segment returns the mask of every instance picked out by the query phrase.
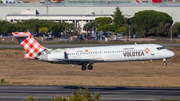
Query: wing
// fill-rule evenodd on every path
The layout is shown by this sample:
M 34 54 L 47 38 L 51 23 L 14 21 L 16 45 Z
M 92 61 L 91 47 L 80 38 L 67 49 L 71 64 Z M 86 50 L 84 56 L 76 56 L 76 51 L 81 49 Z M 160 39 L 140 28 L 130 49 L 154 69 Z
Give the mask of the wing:
M 101 58 L 96 58 L 94 59 L 58 59 L 59 61 L 63 61 L 61 63 L 71 64 L 75 64 L 80 65 L 84 63 L 92 63 L 103 62 L 105 61 Z
M 89 62 L 101 62 L 105 61 L 101 58 L 96 58 L 94 59 L 59 59 L 57 60 L 70 61 L 76 61 Z

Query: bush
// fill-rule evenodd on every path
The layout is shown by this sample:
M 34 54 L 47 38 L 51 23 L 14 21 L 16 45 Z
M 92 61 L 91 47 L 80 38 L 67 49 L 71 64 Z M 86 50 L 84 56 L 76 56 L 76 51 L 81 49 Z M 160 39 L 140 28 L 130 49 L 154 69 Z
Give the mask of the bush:
M 88 88 L 86 88 L 82 93 L 82 89 L 80 88 L 79 87 L 77 92 L 75 91 L 73 91 L 73 94 L 68 96 L 70 97 L 66 99 L 65 97 L 55 96 L 57 97 L 53 96 L 51 100 L 52 101 L 99 101 L 100 94 L 96 92 L 94 93 L 95 95 L 93 100 L 92 96 L 93 95 L 88 92 Z M 39 100 L 32 97 L 30 97 L 25 100 L 23 99 L 20 101 L 37 101 Z
M 63 97 L 62 98 L 59 96 L 55 97 L 53 96 L 51 100 L 52 101 L 99 101 L 100 94 L 96 92 L 95 94 L 94 92 L 95 95 L 93 100 L 92 96 L 93 95 L 88 92 L 88 88 L 86 88 L 82 93 L 82 89 L 80 88 L 79 87 L 77 92 L 75 91 L 74 90 L 72 95 L 69 95 L 69 98 L 65 99 L 67 98 Z
M 38 99 L 32 97 L 28 97 L 30 98 L 27 98 L 27 100 L 22 99 L 21 101 L 38 101 Z
M 5 83 L 5 80 L 4 79 L 0 79 L 0 83 Z

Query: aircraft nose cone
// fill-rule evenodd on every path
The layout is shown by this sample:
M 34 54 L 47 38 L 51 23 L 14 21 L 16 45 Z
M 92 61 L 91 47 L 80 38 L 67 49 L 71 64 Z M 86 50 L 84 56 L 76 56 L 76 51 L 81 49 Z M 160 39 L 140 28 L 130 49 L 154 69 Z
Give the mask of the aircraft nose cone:
M 168 53 L 170 57 L 174 57 L 175 55 L 175 53 L 171 51 Z

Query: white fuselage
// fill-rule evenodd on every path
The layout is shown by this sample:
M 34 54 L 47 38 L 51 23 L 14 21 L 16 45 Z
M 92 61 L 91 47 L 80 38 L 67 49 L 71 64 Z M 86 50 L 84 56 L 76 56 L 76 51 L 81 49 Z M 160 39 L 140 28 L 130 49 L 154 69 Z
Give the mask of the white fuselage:
M 81 64 L 81 62 L 92 63 L 103 62 L 107 62 L 126 61 L 137 61 L 152 60 L 167 59 L 172 57 L 175 55 L 174 52 L 164 48 L 163 46 L 155 44 L 139 44 L 137 45 L 125 45 L 107 46 L 88 47 L 76 48 L 70 48 L 62 49 L 50 50 L 47 55 L 46 53 L 45 55 L 40 57 L 40 60 L 44 61 L 48 61 L 58 63 L 77 64 Z M 65 56 L 64 54 L 65 52 Z

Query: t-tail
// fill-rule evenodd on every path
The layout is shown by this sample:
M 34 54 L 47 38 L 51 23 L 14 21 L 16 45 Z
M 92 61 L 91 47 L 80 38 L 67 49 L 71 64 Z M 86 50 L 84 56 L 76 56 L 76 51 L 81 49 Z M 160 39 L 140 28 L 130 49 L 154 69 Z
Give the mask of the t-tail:
M 41 45 L 34 39 L 30 33 L 31 32 L 14 32 L 13 34 L 13 38 L 14 36 L 25 50 L 26 50 L 27 54 L 24 54 L 24 58 L 37 59 L 38 59 L 38 57 L 42 54 L 47 51 L 47 49 Z

